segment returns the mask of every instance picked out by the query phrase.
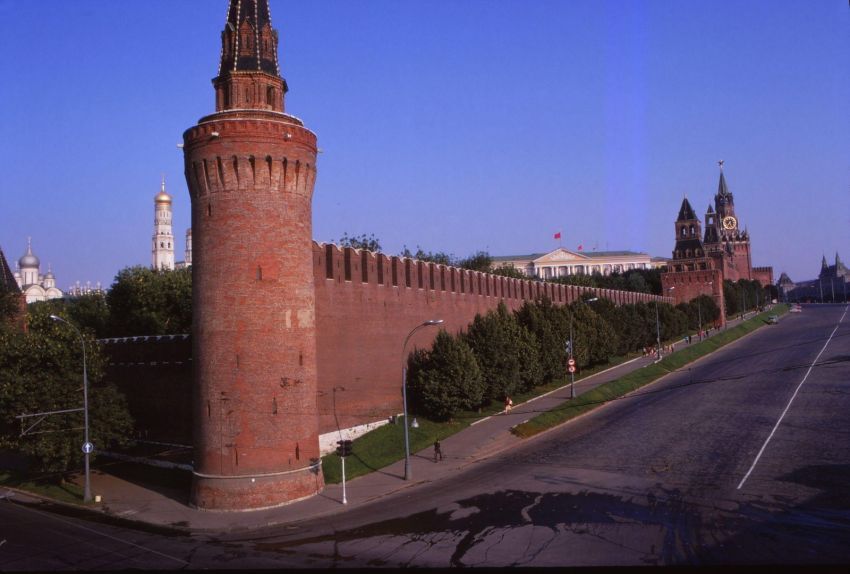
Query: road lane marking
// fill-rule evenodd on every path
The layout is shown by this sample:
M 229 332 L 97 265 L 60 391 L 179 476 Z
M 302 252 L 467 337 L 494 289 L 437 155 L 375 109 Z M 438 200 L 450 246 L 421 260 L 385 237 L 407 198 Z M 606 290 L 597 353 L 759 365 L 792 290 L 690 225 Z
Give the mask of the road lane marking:
M 802 386 L 806 381 L 816 363 L 831 341 L 847 313 L 848 307 L 845 307 L 845 310 L 832 333 L 808 369 L 805 375 L 799 384 L 766 440 L 754 460 L 750 468 L 739 484 L 737 489 L 740 490 L 749 477 L 760 459 L 768 444 L 774 435 L 786 413 L 787 413 L 794 399 Z
M 41 511 L 27 506 L 17 505 L 15 507 L 64 524 L 70 527 L 80 530 L 127 545 L 134 547 L 142 551 L 158 555 L 162 557 L 176 561 L 188 566 L 190 563 L 182 559 L 120 538 L 87 527 L 72 521 L 63 519 L 51 513 Z M 99 547 L 92 542 L 87 542 L 92 546 Z

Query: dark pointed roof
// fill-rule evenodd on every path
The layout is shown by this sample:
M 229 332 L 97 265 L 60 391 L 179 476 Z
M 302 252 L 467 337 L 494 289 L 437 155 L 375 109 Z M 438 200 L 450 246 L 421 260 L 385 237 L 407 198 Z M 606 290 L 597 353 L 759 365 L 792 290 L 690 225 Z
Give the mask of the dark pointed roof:
M 0 293 L 4 293 L 13 292 L 18 293 L 20 290 L 3 252 L 1 247 L 0 249 Z
M 229 0 L 227 21 L 223 35 L 231 34 L 235 36 L 234 50 L 222 49 L 219 71 L 219 76 L 229 72 L 248 71 L 260 71 L 279 76 L 280 72 L 277 57 L 277 33 L 272 27 L 269 0 Z M 264 49 L 263 40 L 274 42 L 270 49 Z M 249 51 L 245 49 L 245 40 L 248 40 Z
M 822 260 L 822 270 L 828 269 L 829 266 L 825 257 L 825 255 L 823 255 Z
M 697 217 L 686 196 L 683 200 L 678 216 L 677 221 L 697 220 Z
M 708 214 L 714 214 L 714 210 L 711 204 L 709 202 L 708 208 L 706 212 Z
M 718 196 L 726 196 L 730 195 L 722 169 L 721 169 L 718 188 Z

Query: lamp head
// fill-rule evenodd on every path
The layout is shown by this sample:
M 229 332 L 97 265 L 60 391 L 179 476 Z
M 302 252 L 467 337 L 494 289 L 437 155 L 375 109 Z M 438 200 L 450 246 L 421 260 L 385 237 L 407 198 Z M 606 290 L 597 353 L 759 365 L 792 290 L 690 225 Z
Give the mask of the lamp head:
M 434 319 L 423 322 L 423 325 L 431 326 L 434 325 L 438 325 L 444 323 L 444 320 L 440 319 Z

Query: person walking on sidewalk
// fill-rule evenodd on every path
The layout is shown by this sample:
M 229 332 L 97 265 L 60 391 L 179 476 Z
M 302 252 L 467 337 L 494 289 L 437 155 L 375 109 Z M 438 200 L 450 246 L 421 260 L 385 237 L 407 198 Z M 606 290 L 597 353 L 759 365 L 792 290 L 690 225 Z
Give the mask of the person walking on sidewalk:
M 505 403 L 505 414 L 509 414 L 511 411 L 513 404 L 513 403 L 512 399 L 508 396 L 506 396 Z
M 443 460 L 443 455 L 441 449 L 441 444 L 438 438 L 434 443 L 434 460 L 435 464 L 438 460 L 439 456 L 439 460 Z

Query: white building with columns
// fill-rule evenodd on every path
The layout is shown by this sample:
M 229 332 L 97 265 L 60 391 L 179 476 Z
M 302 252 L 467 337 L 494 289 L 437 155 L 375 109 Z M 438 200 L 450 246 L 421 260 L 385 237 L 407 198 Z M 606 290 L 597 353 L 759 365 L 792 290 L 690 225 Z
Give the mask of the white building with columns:
M 546 279 L 575 275 L 590 275 L 594 274 L 609 275 L 636 269 L 651 269 L 666 265 L 666 260 L 662 258 L 654 258 L 645 253 L 626 251 L 617 251 L 587 252 L 571 251 L 560 247 L 550 252 L 512 256 L 492 256 L 493 267 L 512 266 L 528 276 Z

